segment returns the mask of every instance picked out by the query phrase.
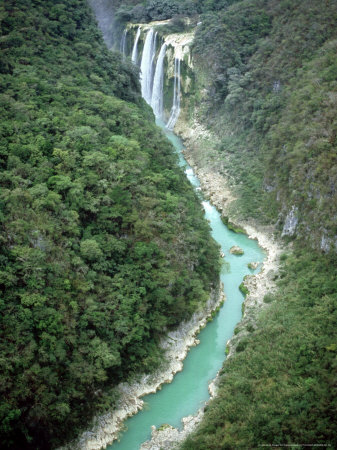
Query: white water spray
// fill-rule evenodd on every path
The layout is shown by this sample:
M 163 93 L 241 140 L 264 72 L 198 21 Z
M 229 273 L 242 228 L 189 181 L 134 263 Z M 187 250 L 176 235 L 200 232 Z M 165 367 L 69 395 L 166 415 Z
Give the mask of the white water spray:
M 120 51 L 123 55 L 124 58 L 126 55 L 126 44 L 127 30 L 124 30 L 121 38 L 120 45 Z
M 157 35 L 159 33 L 155 32 L 153 40 L 152 57 L 151 66 L 152 64 L 152 70 L 153 72 L 155 61 L 156 51 Z
M 150 29 L 146 36 L 141 63 L 141 69 L 140 76 L 142 96 L 146 101 L 149 105 L 151 103 L 152 91 L 153 66 L 153 62 L 155 51 L 155 41 L 156 35 L 152 29 Z
M 164 60 L 166 52 L 166 44 L 164 43 L 161 48 L 157 61 L 154 78 L 151 102 L 151 105 L 155 115 L 157 118 L 161 118 L 163 113 L 163 92 Z
M 166 125 L 166 126 L 169 130 L 173 130 L 175 124 L 179 116 L 180 112 L 180 60 L 179 58 L 175 58 L 174 67 L 174 86 L 173 101 L 173 105 L 171 111 L 170 117 Z
M 139 27 L 137 31 L 133 47 L 132 54 L 131 58 L 133 63 L 136 64 L 137 64 L 138 56 L 138 43 L 140 36 L 141 32 L 141 28 Z

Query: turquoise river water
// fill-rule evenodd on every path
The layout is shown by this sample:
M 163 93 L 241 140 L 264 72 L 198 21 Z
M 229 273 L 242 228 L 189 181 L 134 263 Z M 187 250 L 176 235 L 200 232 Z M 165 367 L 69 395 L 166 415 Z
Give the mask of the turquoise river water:
M 146 404 L 144 409 L 125 421 L 126 431 L 120 435 L 120 441 L 108 446 L 109 450 L 138 450 L 140 445 L 151 437 L 151 425 L 158 427 L 166 423 L 178 428 L 182 427 L 181 418 L 193 414 L 209 399 L 208 384 L 216 375 L 226 357 L 225 353 L 226 343 L 232 336 L 236 325 L 241 319 L 241 307 L 243 300 L 243 296 L 239 290 L 239 286 L 245 275 L 255 273 L 247 267 L 249 262 L 263 261 L 264 253 L 255 240 L 250 239 L 245 235 L 232 232 L 222 223 L 219 212 L 207 201 L 201 201 L 205 211 L 205 217 L 209 220 L 213 238 L 220 244 L 225 256 L 225 261 L 230 265 L 224 265 L 221 275 L 226 297 L 226 301 L 213 321 L 208 323 L 198 336 L 201 344 L 191 348 L 184 362 L 184 369 L 175 375 L 172 383 L 163 385 L 157 393 L 142 397 Z M 200 183 L 182 155 L 183 144 L 179 138 L 171 132 L 163 128 L 167 136 L 173 144 L 179 157 L 179 161 L 192 185 L 198 190 Z M 242 256 L 231 255 L 228 250 L 234 245 L 240 246 L 245 252 Z

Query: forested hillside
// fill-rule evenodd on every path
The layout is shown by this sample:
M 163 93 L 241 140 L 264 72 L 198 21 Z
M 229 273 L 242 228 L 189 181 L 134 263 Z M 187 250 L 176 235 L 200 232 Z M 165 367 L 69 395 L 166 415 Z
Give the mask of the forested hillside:
M 264 301 L 268 306 L 259 316 L 259 321 L 240 330 L 245 336 L 239 341 L 235 355 L 225 362 L 220 376 L 218 396 L 206 408 L 205 416 L 198 430 L 181 446 L 181 450 L 204 450 L 262 448 L 262 446 L 302 448 L 318 445 L 329 448 L 337 448 L 337 436 L 336 414 L 337 406 L 337 387 L 336 382 L 337 360 L 336 330 L 337 326 L 337 297 L 336 258 L 309 253 L 307 249 L 296 249 L 292 255 L 283 254 L 283 260 L 278 279 L 278 293 L 265 295 Z
M 316 2 L 255 0 L 238 2 L 216 14 L 204 14 L 202 26 L 197 30 L 194 48 L 198 99 L 203 88 L 207 91 L 197 115 L 199 120 L 207 122 L 209 127 L 217 134 L 220 143 L 214 151 L 214 158 L 222 164 L 223 170 L 241 197 L 236 205 L 241 215 L 278 223 L 279 230 L 285 235 L 307 239 L 311 246 L 326 252 L 336 251 L 337 233 L 335 217 L 337 209 L 336 176 L 337 172 L 336 149 L 336 106 L 337 76 L 336 55 L 337 49 L 336 34 L 337 6 L 336 1 Z
M 8 0 L 0 5 L 1 35 L 0 99 L 2 116 L 0 138 L 0 213 L 1 217 L 0 284 L 1 325 L 0 330 L 0 434 L 1 448 L 53 448 L 75 436 L 94 414 L 114 405 L 113 385 L 138 373 L 152 371 L 161 362 L 158 340 L 167 329 L 174 327 L 205 302 L 211 289 L 218 282 L 219 254 L 194 193 L 175 161 L 171 146 L 156 127 L 151 110 L 140 97 L 137 71 L 119 55 L 108 51 L 104 45 L 89 7 L 82 0 Z

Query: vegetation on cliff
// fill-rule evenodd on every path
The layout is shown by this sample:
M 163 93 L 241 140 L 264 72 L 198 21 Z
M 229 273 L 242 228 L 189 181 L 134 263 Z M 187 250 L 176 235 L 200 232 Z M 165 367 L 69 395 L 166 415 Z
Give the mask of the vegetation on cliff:
M 154 124 L 152 113 L 139 96 L 138 72 L 118 55 L 108 51 L 102 41 L 91 12 L 85 2 L 79 0 L 47 1 L 29 0 L 9 0 L 1 5 L 1 43 L 0 96 L 2 115 L 0 138 L 1 190 L 0 199 L 1 231 L 0 268 L 1 311 L 0 344 L 1 377 L 0 386 L 1 448 L 52 448 L 73 437 L 95 413 L 114 404 L 113 385 L 136 373 L 153 370 L 161 360 L 158 342 L 163 333 L 185 319 L 206 300 L 212 286 L 217 283 L 219 264 L 218 248 L 209 235 L 209 228 L 193 191 L 176 162 L 171 146 Z
M 211 11 L 217 11 L 231 4 L 238 0 L 153 0 L 147 0 L 140 2 L 136 0 L 115 0 L 114 5 L 117 10 L 117 16 L 119 21 L 126 22 L 132 22 L 137 23 L 171 19 L 175 19 L 180 16 L 194 16 Z
M 209 13 L 202 18 L 202 26 L 197 30 L 193 52 L 196 66 L 196 90 L 206 89 L 203 106 L 199 111 L 199 120 L 206 121 L 219 137 L 219 144 L 213 153 L 232 183 L 240 198 L 235 207 L 239 209 L 241 215 L 278 223 L 281 232 L 291 210 L 295 211 L 294 228 L 287 234 L 307 238 L 312 246 L 327 251 L 334 251 L 334 243 L 337 231 L 334 217 L 337 206 L 336 175 L 337 171 L 336 150 L 337 123 L 335 118 L 337 81 L 336 53 L 337 49 L 336 34 L 337 7 L 336 2 L 267 1 L 240 1 L 216 14 Z

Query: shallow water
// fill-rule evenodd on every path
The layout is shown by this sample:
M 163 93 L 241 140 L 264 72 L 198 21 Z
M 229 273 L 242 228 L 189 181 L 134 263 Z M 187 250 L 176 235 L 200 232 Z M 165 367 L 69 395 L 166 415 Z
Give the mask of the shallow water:
M 249 239 L 246 235 L 233 233 L 222 223 L 219 212 L 207 201 L 202 200 L 206 218 L 210 223 L 213 238 L 220 244 L 225 256 L 225 261 L 229 264 L 224 264 L 221 274 L 221 279 L 224 284 L 224 291 L 226 295 L 226 301 L 213 321 L 207 324 L 198 336 L 200 343 L 197 347 L 192 347 L 184 361 L 183 371 L 176 374 L 171 384 L 166 384 L 156 393 L 142 397 L 146 404 L 145 408 L 134 416 L 124 421 L 127 429 L 121 436 L 120 442 L 115 442 L 107 448 L 113 450 L 137 450 L 140 445 L 151 437 L 151 425 L 158 427 L 166 423 L 178 428 L 182 427 L 181 418 L 193 414 L 209 399 L 208 384 L 216 375 L 226 357 L 225 353 L 226 343 L 232 336 L 236 325 L 241 319 L 241 307 L 243 300 L 243 296 L 239 290 L 239 286 L 245 275 L 255 273 L 246 266 L 250 262 L 257 261 L 262 262 L 264 258 L 264 253 L 255 240 Z M 200 185 L 192 169 L 187 163 L 181 153 L 183 146 L 181 139 L 163 127 L 165 133 L 173 144 L 179 156 L 179 162 L 193 186 L 198 190 Z M 229 250 L 234 244 L 242 248 L 244 252 L 243 256 L 230 255 Z M 260 271 L 260 267 L 255 272 Z

